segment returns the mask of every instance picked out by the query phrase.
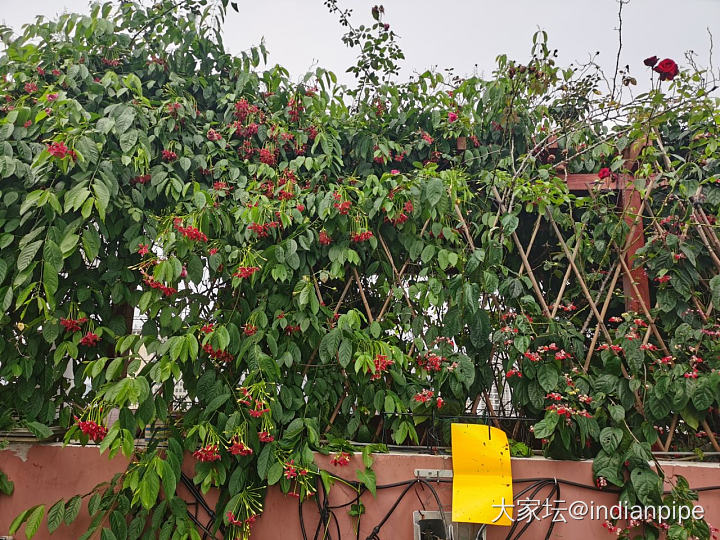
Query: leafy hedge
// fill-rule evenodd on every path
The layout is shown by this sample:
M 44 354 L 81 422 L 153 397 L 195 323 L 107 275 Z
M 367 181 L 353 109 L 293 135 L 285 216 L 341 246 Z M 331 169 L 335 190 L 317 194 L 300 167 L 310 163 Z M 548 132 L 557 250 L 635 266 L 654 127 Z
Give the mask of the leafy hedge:
M 161 529 L 161 538 L 200 538 L 176 492 L 184 451 L 194 452 L 196 485 L 221 488 L 216 526 L 230 537 L 247 538 L 268 484 L 305 499 L 334 477 L 313 464 L 313 450 L 333 453 L 336 466 L 349 464 L 350 441 L 366 443 L 357 489 L 376 489 L 371 457 L 387 431 L 395 444 L 447 443 L 450 420 L 489 402 L 489 391 L 512 392 L 513 410 L 496 411 L 539 419 L 532 435 L 518 424 L 511 433 L 555 458 L 593 457 L 597 485 L 621 488 L 621 499 L 655 506 L 663 498 L 660 478 L 648 464 L 654 450 L 710 448 L 718 424 L 717 319 L 712 306 L 720 306 L 720 243 L 714 233 L 719 207 L 716 100 L 710 97 L 702 71 L 661 77 L 650 92 L 633 99 L 600 91 L 600 77 L 580 68 L 558 69 L 541 33 L 527 65 L 500 56 L 494 79 L 446 79 L 431 71 L 402 84 L 388 82 L 402 56 L 379 8 L 372 27 L 349 28 L 346 43 L 363 48 L 353 72 L 361 83 L 355 91 L 338 85 L 334 74 L 318 69 L 296 84 L 279 65 L 261 71 L 262 46 L 235 57 L 225 52 L 218 33 L 227 3 L 161 1 L 148 9 L 131 2 L 95 6 L 90 16 L 68 15 L 26 26 L 22 37 L 3 32 L 0 181 L 0 337 L 3 425 L 23 424 L 42 438 L 55 423 L 67 428 L 66 441 L 98 442 L 100 450 L 133 458 L 130 468 L 91 495 L 92 535 L 110 519 L 104 538 L 137 538 Z M 635 221 L 649 239 L 633 261 L 653 279 L 652 304 L 640 313 L 626 312 L 619 261 Z M 618 206 L 615 192 L 569 193 L 563 175 L 587 172 L 622 182 L 633 167 L 636 188 L 647 204 L 642 220 Z M 49 529 L 76 518 L 79 498 L 48 509 Z M 21 514 L 12 526 L 32 537 L 46 512 L 42 505 Z M 709 537 L 705 521 L 691 521 L 668 529 L 670 538 Z M 140 429 L 168 424 L 167 450 L 155 436 L 145 449 L 135 448 Z M 687 506 L 696 495 L 680 480 L 665 502 Z M 631 533 L 658 539 L 660 524 L 636 526 Z M 180 381 L 188 398 L 181 404 L 172 397 Z M 109 411 L 119 410 L 119 421 L 107 426 Z M 627 163 L 627 153 L 640 150 L 636 163 Z

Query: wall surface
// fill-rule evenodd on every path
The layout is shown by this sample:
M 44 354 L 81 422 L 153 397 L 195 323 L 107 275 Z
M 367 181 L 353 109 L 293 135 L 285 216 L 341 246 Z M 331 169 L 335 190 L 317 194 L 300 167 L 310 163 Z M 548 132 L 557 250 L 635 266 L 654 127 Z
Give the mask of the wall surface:
M 49 506 L 59 499 L 86 493 L 98 483 L 109 479 L 126 468 L 127 461 L 121 457 L 110 460 L 91 447 L 15 444 L 0 453 L 0 467 L 16 485 L 13 497 L 0 496 L 0 536 L 6 534 L 13 518 L 23 510 L 35 504 L 44 503 Z M 297 499 L 284 495 L 278 489 L 271 489 L 266 499 L 264 515 L 256 522 L 252 540 L 302 539 Z M 554 461 L 537 458 L 511 460 L 515 494 L 531 484 L 522 480 L 543 478 L 568 480 L 586 485 L 592 483 L 591 462 Z M 452 459 L 448 456 L 434 456 L 415 454 L 386 454 L 376 456 L 375 468 L 379 485 L 406 481 L 413 478 L 414 469 L 452 469 Z M 412 512 L 416 510 L 437 511 L 438 505 L 430 489 L 417 484 L 409 490 L 379 531 L 378 538 L 397 540 L 412 539 Z M 367 493 L 362 498 L 366 511 L 360 522 L 360 538 L 365 539 L 381 521 L 403 490 L 402 486 L 378 490 L 376 499 Z M 686 477 L 693 488 L 720 485 L 720 464 L 708 464 L 673 462 L 663 466 L 668 478 L 678 475 Z M 563 511 L 566 522 L 557 522 L 551 536 L 555 539 L 606 539 L 611 537 L 602 526 L 603 520 L 573 520 Z M 560 490 L 558 508 L 568 508 L 574 501 L 611 506 L 617 501 L 615 495 L 562 484 Z M 35 538 L 39 540 L 54 539 L 73 540 L 79 538 L 89 521 L 85 506 L 78 520 L 70 527 L 62 526 L 51 538 L 44 522 Z M 700 492 L 700 505 L 704 507 L 710 525 L 720 525 L 720 490 Z M 356 539 L 355 522 L 347 513 L 348 507 L 334 509 L 342 539 Z M 333 467 L 326 456 L 318 456 L 318 464 L 343 477 L 352 478 L 356 469 L 362 467 L 359 454 L 345 467 Z M 318 522 L 317 504 L 313 500 L 303 503 L 303 515 L 308 538 L 313 538 Z M 352 490 L 339 483 L 330 491 L 329 502 L 331 506 L 345 505 L 355 497 Z M 545 539 L 552 517 L 533 521 L 522 537 L 528 539 Z M 451 483 L 433 483 L 446 512 L 451 509 Z M 487 540 L 499 540 L 507 536 L 507 527 L 489 526 Z M 532 491 L 522 495 L 524 499 L 544 501 L 551 489 L 549 485 L 534 495 Z M 192 474 L 193 460 L 189 457 L 184 465 L 185 472 Z M 331 525 L 331 538 L 338 540 L 334 520 Z M 211 507 L 215 501 L 212 492 L 206 498 Z M 189 493 L 180 489 L 179 494 L 189 501 Z M 199 518 L 205 522 L 208 516 L 200 512 Z M 538 517 L 546 514 L 546 510 L 538 510 Z M 16 539 L 25 537 L 22 533 Z

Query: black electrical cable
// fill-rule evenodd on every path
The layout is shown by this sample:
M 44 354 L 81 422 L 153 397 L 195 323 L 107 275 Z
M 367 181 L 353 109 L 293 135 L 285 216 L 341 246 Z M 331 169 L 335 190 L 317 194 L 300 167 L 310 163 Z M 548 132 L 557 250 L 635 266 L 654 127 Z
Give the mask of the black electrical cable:
M 397 508 L 402 500 L 412 487 L 417 485 L 428 486 L 434 497 L 443 518 L 443 523 L 447 525 L 440 498 L 432 483 L 451 483 L 453 478 L 440 478 L 429 481 L 424 479 L 416 478 L 411 480 L 401 481 L 377 485 L 376 490 L 405 487 L 383 518 L 366 538 L 366 540 L 380 540 L 379 532 Z M 527 493 L 532 491 L 530 498 L 535 497 L 543 488 L 552 487 L 551 491 L 546 499 L 555 496 L 555 503 L 552 508 L 556 509 L 559 502 L 561 484 L 606 493 L 620 491 L 616 489 L 600 488 L 594 485 L 581 483 L 569 480 L 547 477 L 536 478 L 513 478 L 513 484 L 527 483 L 532 484 L 513 495 L 515 500 Z M 338 518 L 333 511 L 359 502 L 360 498 L 366 490 L 365 486 L 359 482 L 338 477 L 336 477 L 357 490 L 357 494 L 349 501 L 335 505 L 330 505 L 327 493 L 322 485 L 323 499 L 322 508 L 318 499 L 317 504 L 322 517 L 319 526 L 324 523 L 327 527 L 330 519 L 335 520 L 338 540 L 341 540 L 341 536 Z M 512 535 L 520 523 L 514 521 L 506 540 L 518 540 L 526 531 L 533 521 L 528 521 L 517 533 L 513 539 Z M 302 513 L 302 505 L 300 504 L 300 517 L 303 540 L 308 540 Z M 694 489 L 695 492 L 720 490 L 720 486 L 707 486 Z M 550 540 L 556 521 L 552 521 L 545 536 L 545 540 Z M 356 529 L 356 536 L 359 540 L 360 530 L 359 523 Z M 318 529 L 316 529 L 315 540 L 317 540 Z

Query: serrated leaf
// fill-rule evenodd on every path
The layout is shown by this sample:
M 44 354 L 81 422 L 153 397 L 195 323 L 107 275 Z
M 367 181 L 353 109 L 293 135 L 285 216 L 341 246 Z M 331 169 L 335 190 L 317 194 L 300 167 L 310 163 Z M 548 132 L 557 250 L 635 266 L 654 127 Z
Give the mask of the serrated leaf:
M 48 531 L 51 533 L 58 529 L 63 520 L 65 513 L 65 505 L 63 500 L 61 499 L 54 504 L 48 511 L 47 520 Z

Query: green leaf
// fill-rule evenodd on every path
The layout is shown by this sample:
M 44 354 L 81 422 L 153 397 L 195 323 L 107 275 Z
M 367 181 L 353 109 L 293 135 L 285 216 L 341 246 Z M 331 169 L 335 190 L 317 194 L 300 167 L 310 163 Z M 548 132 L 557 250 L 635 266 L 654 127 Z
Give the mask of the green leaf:
M 8 477 L 4 472 L 0 471 L 0 494 L 8 495 L 9 496 L 13 494 L 14 488 L 14 484 Z
M 160 484 L 158 474 L 152 469 L 147 469 L 139 484 L 140 501 L 145 508 L 149 510 L 155 505 L 159 491 Z
M 374 497 L 376 494 L 376 477 L 375 472 L 371 469 L 367 468 L 364 470 L 356 469 L 356 475 L 358 480 L 363 483 L 372 494 Z
M 76 519 L 79 513 L 82 503 L 82 498 L 78 495 L 71 498 L 65 506 L 64 519 L 65 524 L 69 525 Z
M 29 515 L 27 519 L 27 523 L 25 529 L 25 534 L 28 540 L 29 540 L 35 536 L 39 529 L 43 519 L 45 511 L 45 505 L 38 505 Z
M 65 505 L 63 500 L 61 499 L 54 504 L 48 511 L 47 520 L 48 531 L 51 533 L 58 529 L 63 520 L 65 513 Z
M 17 262 L 17 267 L 19 271 L 21 271 L 27 268 L 33 260 L 35 256 L 38 252 L 44 240 L 37 240 L 26 245 L 21 251 L 18 257 Z
M 267 481 L 268 485 L 274 485 L 279 481 L 282 476 L 283 472 L 283 465 L 279 462 L 275 462 L 269 467 L 267 475 Z
M 556 368 L 553 364 L 542 364 L 538 366 L 537 373 L 537 377 L 538 381 L 545 392 L 551 392 L 555 390 L 559 380 L 559 375 Z
M 96 229 L 92 225 L 83 232 L 82 239 L 83 249 L 87 260 L 91 262 L 95 260 L 99 252 L 100 244 L 100 237 Z
M 604 451 L 609 454 L 613 454 L 618 448 L 623 438 L 623 430 L 619 428 L 606 427 L 601 431 L 599 440 Z
M 48 438 L 52 436 L 52 431 L 45 425 L 36 421 L 32 421 L 25 424 L 28 430 L 32 432 L 38 439 L 43 440 Z

